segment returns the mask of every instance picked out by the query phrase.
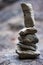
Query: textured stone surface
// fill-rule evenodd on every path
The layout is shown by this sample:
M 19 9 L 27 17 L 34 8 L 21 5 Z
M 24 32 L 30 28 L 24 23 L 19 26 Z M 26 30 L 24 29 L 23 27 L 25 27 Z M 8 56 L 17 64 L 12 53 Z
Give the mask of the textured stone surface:
M 36 48 L 32 46 L 28 46 L 19 44 L 16 45 L 23 51 L 24 50 L 28 51 L 26 50 L 31 50 L 36 51 Z
M 32 26 L 33 28 L 34 24 L 35 20 L 34 22 L 34 16 L 32 6 L 29 2 L 29 4 L 22 3 L 21 5 L 24 15 L 24 22 L 25 20 L 24 24 L 25 22 L 25 27 L 31 27 Z
M 6 53 L 3 56 L 2 55 L 0 56 L 0 65 L 43 65 L 43 50 L 42 51 L 40 51 L 41 53 L 40 56 L 35 59 L 19 59 L 18 55 L 12 52 L 12 53 L 9 54 L 6 54 Z M 3 61 L 2 59 L 4 59 Z M 22 57 L 22 56 L 21 56 Z M 32 57 L 33 57 L 33 56 Z M 2 60 L 2 61 L 1 61 Z
M 26 58 L 24 59 L 28 58 L 32 58 L 30 59 L 35 58 L 40 55 L 40 52 L 38 50 L 34 51 L 30 50 L 26 51 L 21 51 L 21 50 L 17 48 L 16 53 L 18 53 L 20 58 L 22 59 Z
M 36 36 L 37 35 L 29 35 L 31 34 L 27 35 L 24 37 L 19 36 L 18 38 L 20 42 L 24 43 L 28 43 L 26 44 L 30 43 L 33 44 L 31 43 L 35 44 L 38 43 L 39 40 L 38 39 Z
M 19 31 L 19 34 L 22 36 L 24 36 L 28 34 L 35 34 L 37 31 L 35 28 L 31 27 L 27 28 L 23 28 L 23 29 Z
M 20 42 L 17 44 L 20 45 L 31 46 L 35 48 L 37 48 L 37 45 L 32 43 L 33 44 L 28 43 L 24 43 Z

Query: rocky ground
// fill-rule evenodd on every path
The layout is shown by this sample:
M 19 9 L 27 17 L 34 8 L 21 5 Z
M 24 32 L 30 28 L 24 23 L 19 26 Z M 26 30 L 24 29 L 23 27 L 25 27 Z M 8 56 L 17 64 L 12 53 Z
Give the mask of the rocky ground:
M 17 54 L 15 52 L 17 42 L 18 44 L 18 40 L 17 37 L 18 39 L 18 34 L 19 30 L 23 28 L 24 27 L 24 23 L 23 20 L 24 22 L 22 10 L 19 4 L 20 3 L 16 4 L 18 3 L 11 5 L 10 6 L 6 8 L 1 11 L 0 12 L 0 65 L 33 65 L 34 62 L 34 65 L 37 65 L 35 64 L 39 65 L 43 65 L 43 21 L 37 20 L 39 21 L 35 21 L 35 25 L 37 29 L 38 30 L 37 35 L 39 39 L 39 43 L 37 44 L 38 46 L 38 48 L 41 52 L 40 58 L 39 58 L 35 60 L 34 59 L 32 60 L 20 60 L 17 58 Z M 19 9 L 18 7 L 19 5 Z M 39 59 L 40 59 L 40 60 L 39 61 Z M 24 62 L 25 62 L 25 63 L 24 64 Z

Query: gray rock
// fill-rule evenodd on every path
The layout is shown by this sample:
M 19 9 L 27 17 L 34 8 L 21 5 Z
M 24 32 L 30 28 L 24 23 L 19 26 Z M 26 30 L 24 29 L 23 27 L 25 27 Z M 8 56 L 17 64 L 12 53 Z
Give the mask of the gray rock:
M 23 43 L 31 43 L 35 44 L 38 43 L 39 40 L 38 39 L 36 36 L 37 35 L 27 35 L 24 37 L 18 37 L 19 41 Z
M 28 39 L 33 43 L 38 43 L 39 40 L 38 39 L 36 35 L 26 35 L 26 39 Z
M 22 3 L 21 5 L 24 15 L 24 19 L 25 27 L 33 27 L 34 25 L 35 19 L 34 21 L 34 16 L 32 6 L 29 2 L 29 4 L 25 3 Z
M 17 45 L 24 46 L 31 46 L 35 48 L 36 49 L 37 49 L 37 45 L 32 43 L 33 44 L 28 43 L 30 44 L 27 44 L 19 42 Z
M 32 43 L 33 44 L 27 43 L 25 43 L 19 42 L 19 45 L 23 44 L 21 45 L 31 46 L 35 48 L 37 48 L 37 45 Z
M 21 35 L 19 36 L 24 36 L 29 34 L 33 34 L 37 33 L 37 30 L 35 28 L 31 27 L 27 28 L 22 28 L 24 29 L 20 30 L 19 34 Z
M 22 50 L 31 50 L 36 51 L 36 48 L 32 46 L 28 46 L 23 44 L 17 44 L 18 47 Z

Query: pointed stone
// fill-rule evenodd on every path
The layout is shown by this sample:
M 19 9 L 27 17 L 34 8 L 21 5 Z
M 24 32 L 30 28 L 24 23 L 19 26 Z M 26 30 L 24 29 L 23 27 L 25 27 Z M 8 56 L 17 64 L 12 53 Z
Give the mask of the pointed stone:
M 21 5 L 24 15 L 24 21 L 25 27 L 33 27 L 35 22 L 34 17 L 32 6 L 33 5 L 29 4 L 22 3 Z

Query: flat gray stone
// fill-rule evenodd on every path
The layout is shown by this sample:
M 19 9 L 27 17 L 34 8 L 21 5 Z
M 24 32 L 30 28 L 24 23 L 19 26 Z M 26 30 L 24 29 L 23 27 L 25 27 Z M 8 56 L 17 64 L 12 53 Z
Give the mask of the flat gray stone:
M 28 43 L 24 43 L 20 42 L 17 44 L 21 45 L 32 46 L 32 47 L 37 48 L 37 45 L 32 43 L 33 44 Z
M 36 48 L 32 46 L 28 46 L 23 44 L 17 44 L 18 47 L 22 50 L 27 50 L 25 51 L 30 50 L 36 51 Z
M 27 28 L 23 28 L 23 29 L 19 31 L 20 36 L 24 36 L 28 34 L 33 34 L 37 33 L 37 30 L 35 28 L 31 27 Z

